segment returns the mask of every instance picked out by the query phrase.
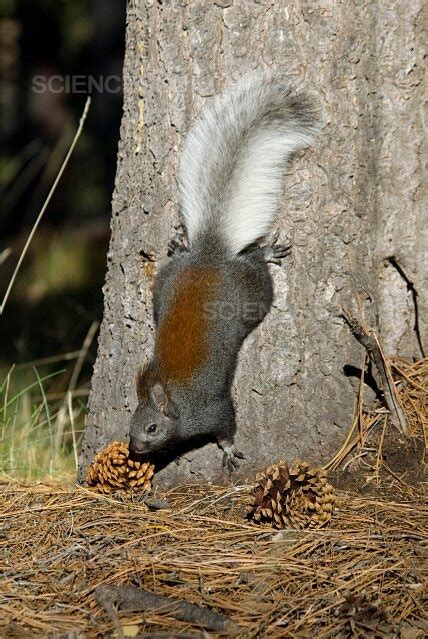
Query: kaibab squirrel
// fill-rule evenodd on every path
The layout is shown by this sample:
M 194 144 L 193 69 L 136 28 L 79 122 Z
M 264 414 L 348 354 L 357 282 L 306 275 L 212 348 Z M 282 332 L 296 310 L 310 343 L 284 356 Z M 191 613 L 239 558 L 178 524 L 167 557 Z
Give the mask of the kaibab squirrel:
M 239 349 L 244 339 L 262 320 L 272 304 L 273 286 L 267 263 L 279 264 L 290 249 L 290 244 L 278 244 L 275 238 L 267 247 L 254 244 L 271 230 L 281 194 L 283 170 L 292 153 L 309 145 L 318 126 L 317 108 L 310 98 L 297 92 L 279 75 L 255 72 L 245 77 L 235 87 L 217 96 L 201 114 L 191 129 L 184 146 L 179 173 L 180 202 L 187 235 L 188 246 L 174 245 L 173 257 L 158 273 L 154 293 L 155 344 L 153 360 L 137 375 L 138 406 L 131 420 L 130 451 L 144 454 L 170 449 L 186 441 L 205 436 L 214 438 L 224 452 L 223 463 L 232 471 L 241 455 L 234 447 L 236 425 L 231 389 Z

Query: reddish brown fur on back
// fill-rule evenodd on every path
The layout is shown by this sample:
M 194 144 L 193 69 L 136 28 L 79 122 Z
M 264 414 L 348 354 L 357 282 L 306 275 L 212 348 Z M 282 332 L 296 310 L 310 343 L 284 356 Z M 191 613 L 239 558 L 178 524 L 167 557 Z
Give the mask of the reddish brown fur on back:
M 185 270 L 177 279 L 169 309 L 159 328 L 158 337 L 155 352 L 155 358 L 159 366 L 161 375 L 165 380 L 182 383 L 189 379 L 204 362 L 207 356 L 207 344 L 209 327 L 208 306 L 215 296 L 218 285 L 218 274 L 214 269 L 193 267 Z

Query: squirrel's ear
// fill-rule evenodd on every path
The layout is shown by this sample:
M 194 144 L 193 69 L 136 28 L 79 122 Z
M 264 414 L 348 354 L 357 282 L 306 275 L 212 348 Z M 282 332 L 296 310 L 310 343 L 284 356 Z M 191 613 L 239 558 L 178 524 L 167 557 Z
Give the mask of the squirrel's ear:
M 174 404 L 165 391 L 163 387 L 160 383 L 155 383 L 150 392 L 150 397 L 157 410 L 167 417 L 176 418 L 177 414 L 176 408 Z
M 136 384 L 137 397 L 140 402 L 147 402 L 149 394 L 149 390 L 150 386 L 153 376 L 153 369 L 150 364 L 148 364 L 140 368 L 137 373 L 135 382 Z

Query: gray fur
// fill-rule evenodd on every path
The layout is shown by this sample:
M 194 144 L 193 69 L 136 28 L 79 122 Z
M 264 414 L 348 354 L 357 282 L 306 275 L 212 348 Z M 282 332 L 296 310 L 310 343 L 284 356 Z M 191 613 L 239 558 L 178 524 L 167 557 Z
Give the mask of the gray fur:
M 157 325 L 161 325 L 168 312 L 179 276 L 184 270 L 194 266 L 214 268 L 220 277 L 219 294 L 206 312 L 210 314 L 209 333 L 205 337 L 208 348 L 208 357 L 189 381 L 182 385 L 165 381 L 167 406 L 150 398 L 141 400 L 132 420 L 130 446 L 132 451 L 146 453 L 175 448 L 186 441 L 190 447 L 195 438 L 213 437 L 224 451 L 224 461 L 231 470 L 236 464 L 236 458 L 242 456 L 234 449 L 235 415 L 231 394 L 231 387 L 239 350 L 244 339 L 263 319 L 271 307 L 273 296 L 273 285 L 267 262 L 278 264 L 289 251 L 291 246 L 273 243 L 268 247 L 246 246 L 259 237 L 261 225 L 256 223 L 254 232 L 245 235 L 243 228 L 234 227 L 225 216 L 236 208 L 231 190 L 241 188 L 247 176 L 240 176 L 239 171 L 246 166 L 246 154 L 257 154 L 257 139 L 264 140 L 267 130 L 269 138 L 293 134 L 293 139 L 307 142 L 316 126 L 313 105 L 308 99 L 293 93 L 287 83 L 258 75 L 252 76 L 248 86 L 244 84 L 217 99 L 212 108 L 203 114 L 189 136 L 181 171 L 181 192 L 187 212 L 185 216 L 191 248 L 184 248 L 174 240 L 171 245 L 174 254 L 157 276 L 154 297 L 154 314 Z M 189 154 L 195 135 L 201 137 L 204 123 L 207 127 L 209 161 L 199 170 L 189 172 Z M 279 157 L 276 149 L 273 157 L 267 159 L 272 171 L 282 171 L 285 155 Z M 146 431 L 150 423 L 156 423 L 156 433 L 152 435 Z M 193 201 L 190 195 L 200 189 L 200 197 Z M 246 235 L 244 250 L 235 252 Z M 270 183 L 268 178 L 259 186 L 263 190 Z M 200 211 L 190 211 L 194 204 L 202 207 Z M 254 207 L 248 220 L 254 221 Z M 263 201 L 264 194 L 260 193 L 257 202 Z M 240 237 L 229 237 L 235 231 Z M 267 197 L 267 205 L 273 202 Z M 278 157 L 279 167 L 274 163 Z M 286 155 L 290 154 L 290 143 Z M 266 164 L 266 144 L 264 150 Z

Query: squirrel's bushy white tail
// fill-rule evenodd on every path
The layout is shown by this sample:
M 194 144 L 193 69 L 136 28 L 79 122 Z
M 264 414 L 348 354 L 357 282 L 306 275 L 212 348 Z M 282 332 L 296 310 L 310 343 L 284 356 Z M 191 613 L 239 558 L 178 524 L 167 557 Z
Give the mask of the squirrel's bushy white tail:
M 312 99 L 295 91 L 282 75 L 253 72 L 245 77 L 235 86 L 214 98 L 208 107 L 204 108 L 189 132 L 184 148 L 180 165 L 179 178 L 182 211 L 191 249 L 210 238 L 219 240 L 230 255 L 235 255 L 270 231 L 275 218 L 282 190 L 283 171 L 287 160 L 292 153 L 309 145 L 319 125 L 318 110 Z

